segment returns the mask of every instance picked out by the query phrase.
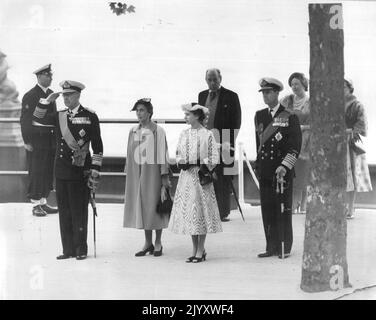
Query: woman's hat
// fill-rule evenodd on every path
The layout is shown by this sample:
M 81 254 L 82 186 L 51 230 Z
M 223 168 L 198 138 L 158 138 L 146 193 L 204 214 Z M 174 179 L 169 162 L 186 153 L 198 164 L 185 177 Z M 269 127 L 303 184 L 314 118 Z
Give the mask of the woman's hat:
M 151 98 L 144 98 L 137 100 L 137 101 L 131 110 L 132 111 L 136 111 L 137 109 L 137 105 L 141 104 L 145 106 L 147 109 L 149 113 L 153 113 L 153 105 L 151 103 Z
M 205 113 L 203 114 L 207 114 L 209 113 L 209 109 L 208 108 L 198 104 L 199 103 L 188 103 L 190 104 L 185 104 L 181 106 L 183 110 L 183 111 L 187 111 L 190 112 L 195 111 L 200 109 Z

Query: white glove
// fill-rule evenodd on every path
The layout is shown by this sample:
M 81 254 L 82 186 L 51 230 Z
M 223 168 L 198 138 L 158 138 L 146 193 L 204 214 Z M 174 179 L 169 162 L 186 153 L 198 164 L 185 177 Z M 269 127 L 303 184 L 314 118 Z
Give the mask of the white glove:
M 57 97 L 58 98 L 60 94 L 60 92 L 53 92 L 55 93 L 51 93 L 46 99 L 47 102 L 50 103 L 56 101 Z
M 32 152 L 33 150 L 33 149 L 32 145 L 28 143 L 29 144 L 24 144 L 24 147 L 27 151 Z
M 287 172 L 286 168 L 282 166 L 280 166 L 277 168 L 275 174 L 276 172 L 277 181 L 280 182 L 286 174 Z

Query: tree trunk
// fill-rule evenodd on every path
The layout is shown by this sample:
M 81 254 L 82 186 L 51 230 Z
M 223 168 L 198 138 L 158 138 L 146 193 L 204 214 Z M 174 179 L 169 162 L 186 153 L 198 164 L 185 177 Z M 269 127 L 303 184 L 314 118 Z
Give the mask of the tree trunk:
M 346 247 L 347 225 L 345 213 L 346 161 L 347 150 L 344 102 L 344 68 L 343 45 L 342 6 L 337 4 L 309 4 L 309 11 L 310 22 L 309 26 L 310 46 L 310 92 L 311 114 L 311 149 L 312 173 L 309 189 L 308 207 L 305 225 L 305 234 L 302 272 L 301 289 L 308 292 L 313 292 L 342 289 L 349 286 L 348 269 L 346 255 Z

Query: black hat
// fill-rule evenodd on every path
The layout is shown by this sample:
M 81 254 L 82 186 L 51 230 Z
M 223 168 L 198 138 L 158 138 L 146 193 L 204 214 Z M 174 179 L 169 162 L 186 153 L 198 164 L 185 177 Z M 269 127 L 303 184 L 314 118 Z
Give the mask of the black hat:
M 137 109 L 137 105 L 141 104 L 145 106 L 147 108 L 148 112 L 152 114 L 153 112 L 153 105 L 151 103 L 151 98 L 144 98 L 137 100 L 137 101 L 131 110 L 132 111 L 136 111 Z

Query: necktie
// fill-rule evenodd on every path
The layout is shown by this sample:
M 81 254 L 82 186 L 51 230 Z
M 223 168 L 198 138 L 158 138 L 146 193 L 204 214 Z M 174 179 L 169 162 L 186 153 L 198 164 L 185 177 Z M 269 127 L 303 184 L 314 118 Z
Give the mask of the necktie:
M 210 99 L 211 101 L 215 99 L 216 96 L 216 92 L 215 91 L 211 91 L 209 94 Z

